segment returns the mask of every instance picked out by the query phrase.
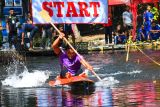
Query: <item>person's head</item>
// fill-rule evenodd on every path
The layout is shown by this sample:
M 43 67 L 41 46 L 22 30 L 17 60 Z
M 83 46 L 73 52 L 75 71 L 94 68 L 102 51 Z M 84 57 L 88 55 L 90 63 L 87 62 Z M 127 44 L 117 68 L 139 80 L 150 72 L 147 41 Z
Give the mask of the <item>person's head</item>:
M 65 48 L 67 55 L 69 58 L 70 59 L 71 59 L 76 56 L 76 54 L 72 48 L 68 45 L 67 45 L 63 48 Z M 73 45 L 72 44 L 72 46 L 73 46 Z M 74 49 L 75 49 L 75 48 L 74 47 Z
M 142 24 L 141 29 L 144 29 L 144 25 L 143 26 Z
M 125 11 L 127 11 L 131 10 L 130 9 L 129 5 L 128 7 L 127 5 L 125 9 L 127 10 Z
M 31 15 L 28 11 L 27 17 L 30 18 L 31 18 Z
M 155 27 L 156 26 L 156 22 L 154 20 L 152 23 L 152 27 Z
M 147 10 L 150 11 L 151 10 L 151 6 L 149 5 L 147 5 Z
M 9 14 L 12 15 L 14 14 L 14 9 L 11 8 L 9 11 Z
M 118 24 L 116 28 L 117 31 L 121 30 L 121 26 L 122 28 L 121 24 Z

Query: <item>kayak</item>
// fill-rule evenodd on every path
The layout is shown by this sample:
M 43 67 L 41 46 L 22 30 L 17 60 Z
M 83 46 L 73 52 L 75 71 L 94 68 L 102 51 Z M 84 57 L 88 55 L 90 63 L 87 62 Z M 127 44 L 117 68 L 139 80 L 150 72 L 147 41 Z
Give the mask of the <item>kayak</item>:
M 50 84 L 48 85 L 53 87 L 59 85 L 72 85 L 77 83 L 77 84 L 81 83 L 90 84 L 94 84 L 94 81 L 86 77 L 80 76 L 73 76 L 69 78 L 58 78 L 55 80 L 50 80 L 48 84 Z

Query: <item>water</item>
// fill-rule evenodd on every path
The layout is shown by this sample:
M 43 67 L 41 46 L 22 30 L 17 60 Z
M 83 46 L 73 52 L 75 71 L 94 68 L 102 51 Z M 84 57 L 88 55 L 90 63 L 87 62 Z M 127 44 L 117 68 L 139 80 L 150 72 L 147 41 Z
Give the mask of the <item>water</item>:
M 99 81 L 96 77 L 89 72 L 89 78 L 95 81 L 95 85 L 88 88 L 80 87 L 73 89 L 67 86 L 61 87 L 52 87 L 48 86 L 47 82 L 52 79 L 56 77 L 59 73 L 60 69 L 58 63 L 58 59 L 55 57 L 28 57 L 25 62 L 20 62 L 15 60 L 8 65 L 0 65 L 0 77 L 1 83 L 0 90 L 1 102 L 0 100 L 1 107 L 63 107 L 61 106 L 70 107 L 97 107 L 101 106 L 106 107 L 160 107 L 160 67 L 151 61 L 139 52 L 134 52 L 130 53 L 129 61 L 125 63 L 126 53 L 122 51 L 118 52 L 92 53 L 87 55 L 83 55 L 86 60 L 93 66 L 95 71 L 104 81 Z M 159 58 L 160 51 L 154 51 L 150 50 L 144 52 L 157 61 L 160 62 L 160 56 Z

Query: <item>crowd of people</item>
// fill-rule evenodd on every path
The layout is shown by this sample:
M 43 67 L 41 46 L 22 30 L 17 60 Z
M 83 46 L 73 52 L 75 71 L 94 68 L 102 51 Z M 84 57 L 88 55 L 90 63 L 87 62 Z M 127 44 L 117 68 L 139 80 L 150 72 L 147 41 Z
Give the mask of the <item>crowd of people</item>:
M 153 19 L 154 15 L 150 12 L 151 10 L 151 6 L 148 5 L 146 10 L 143 15 L 143 22 L 138 29 L 137 40 L 140 41 L 156 40 L 158 40 L 160 37 L 160 25 Z M 140 22 L 139 20 L 138 23 Z
M 7 16 L 6 21 L 6 29 L 8 36 L 8 38 L 9 48 L 12 49 L 14 48 L 19 51 L 23 49 L 33 50 L 33 40 L 37 32 L 41 38 L 41 42 L 40 46 L 44 49 L 45 48 L 50 48 L 53 41 L 54 40 L 55 40 L 58 35 L 58 34 L 53 27 L 49 24 L 45 24 L 37 26 L 32 23 L 32 18 L 30 13 L 27 14 L 23 23 L 20 22 L 18 17 L 14 14 L 14 10 L 11 8 L 9 11 L 9 16 Z M 71 24 L 61 24 L 57 25 L 58 29 L 62 32 L 65 33 L 67 39 L 68 38 L 70 34 L 72 36 L 72 40 L 75 45 L 75 36 L 73 34 L 72 28 Z M 30 45 L 27 45 L 28 44 Z
M 133 27 L 133 17 L 131 12 L 130 11 L 130 7 L 126 6 L 126 10 L 122 13 L 122 20 L 123 24 L 122 24 L 118 22 L 115 28 L 113 29 L 112 25 L 112 21 L 109 16 L 108 20 L 108 24 L 106 24 L 104 25 L 105 29 L 105 43 L 108 44 L 125 44 L 131 35 Z M 159 40 L 160 38 L 160 26 L 158 22 L 153 19 L 154 15 L 149 11 L 151 11 L 151 7 L 149 4 L 146 8 L 146 12 L 145 10 L 144 13 L 142 13 L 138 14 L 137 19 L 137 28 L 136 39 L 133 41 L 139 42 L 139 41 L 143 42 L 146 41 Z M 114 40 L 113 42 L 111 41 Z
M 30 13 L 27 14 L 23 23 L 20 23 L 19 18 L 14 14 L 14 10 L 11 8 L 9 11 L 9 16 L 7 16 L 6 21 L 6 29 L 8 36 L 9 48 L 13 48 L 14 47 L 18 50 L 20 50 L 26 48 L 30 50 L 33 50 L 33 40 L 37 32 L 38 32 L 40 37 L 41 37 L 41 44 L 40 44 L 43 49 L 52 47 L 51 46 L 51 45 L 58 35 L 57 31 L 49 24 L 44 24 L 37 27 L 37 26 L 32 23 L 32 18 Z M 108 18 L 108 22 L 107 24 L 103 24 L 105 37 L 105 44 L 125 44 L 129 38 L 131 34 L 133 27 L 132 22 L 133 24 L 133 17 L 129 6 L 126 6 L 125 10 L 122 14 L 122 20 L 123 24 L 119 23 L 118 22 L 115 28 L 113 28 L 113 23 L 112 18 L 113 18 L 112 14 L 109 14 Z M 137 28 L 136 41 L 147 41 L 156 40 L 160 39 L 160 25 L 153 19 L 154 15 L 150 12 L 151 8 L 152 7 L 148 5 L 145 12 L 137 15 Z M 61 32 L 65 33 L 67 40 L 69 35 L 73 38 L 72 39 L 73 44 L 75 44 L 75 37 L 74 32 L 72 26 L 72 24 L 61 24 L 63 25 L 58 24 L 58 28 Z M 29 45 L 26 44 L 28 43 Z
M 130 11 L 130 7 L 128 6 L 126 6 L 125 10 L 122 15 L 122 19 L 123 25 L 119 24 L 117 26 L 114 36 L 114 44 L 120 44 L 118 43 L 122 44 L 126 43 L 129 38 L 129 37 L 131 34 L 131 32 L 133 28 L 133 23 L 132 25 L 133 19 L 133 17 L 131 12 Z
M 19 19 L 15 14 L 13 9 L 11 8 L 9 11 L 9 15 L 6 19 L 6 29 L 8 36 L 9 47 L 10 49 L 15 48 L 17 50 L 21 50 L 24 45 L 25 41 L 26 40 L 24 40 L 27 33 L 28 32 L 30 32 L 29 41 L 30 45 L 29 48 L 28 46 L 29 50 L 33 49 L 33 38 L 38 30 L 38 27 L 33 24 L 32 25 L 32 21 L 30 13 L 29 12 L 25 19 L 25 22 L 24 23 L 20 23 Z

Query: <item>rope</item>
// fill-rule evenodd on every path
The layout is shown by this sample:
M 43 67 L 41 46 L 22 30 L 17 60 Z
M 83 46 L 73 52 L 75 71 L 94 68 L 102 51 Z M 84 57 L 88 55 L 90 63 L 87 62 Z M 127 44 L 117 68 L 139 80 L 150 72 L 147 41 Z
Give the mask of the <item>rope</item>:
M 136 46 L 135 42 L 134 44 L 133 42 L 130 38 L 128 41 L 128 45 L 129 44 L 133 43 L 137 49 L 144 55 L 153 62 L 159 66 L 160 66 L 160 63 L 159 63 L 150 57 L 145 53 L 137 46 Z
M 131 41 L 132 36 L 129 36 L 129 38 L 126 44 L 127 46 L 126 45 L 127 49 L 126 62 L 128 62 L 129 57 L 129 53 Z
M 137 46 L 136 45 L 135 43 L 135 47 L 143 54 L 149 59 L 156 64 L 160 66 L 160 63 L 159 63 L 150 57 L 145 53 Z M 132 43 L 133 43 L 133 42 L 132 41 Z

